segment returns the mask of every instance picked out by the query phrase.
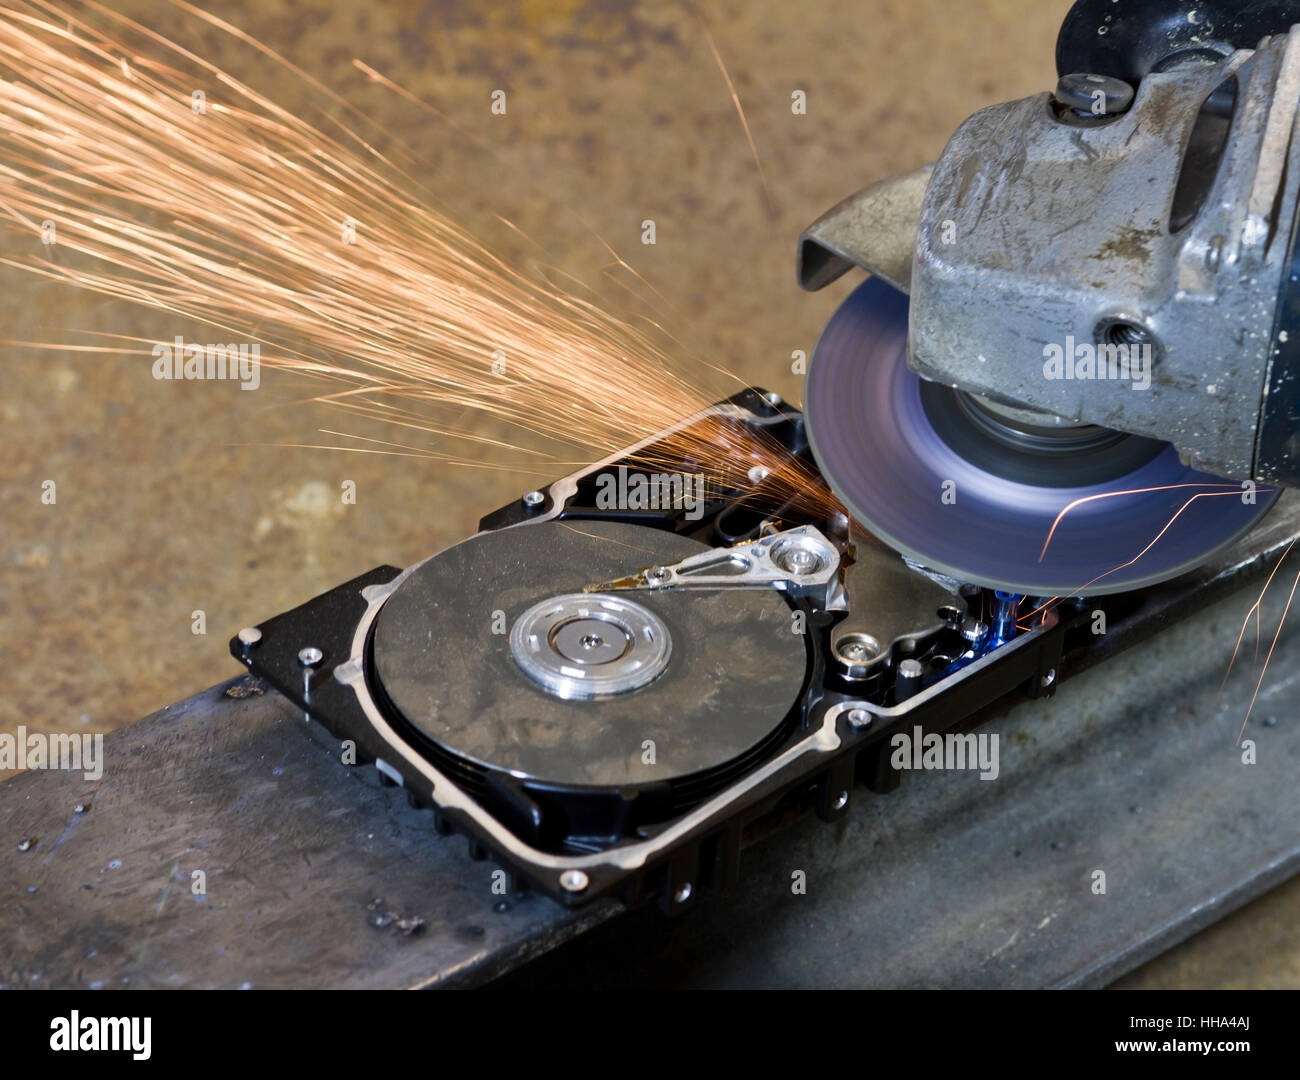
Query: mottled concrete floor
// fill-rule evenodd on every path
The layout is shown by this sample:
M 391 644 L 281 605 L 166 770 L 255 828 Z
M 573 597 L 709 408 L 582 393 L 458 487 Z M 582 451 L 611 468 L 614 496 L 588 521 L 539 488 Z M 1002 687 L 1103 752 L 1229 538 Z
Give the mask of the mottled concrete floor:
M 849 283 L 804 296 L 793 283 L 794 240 L 803 224 L 867 181 L 933 159 L 959 121 L 978 107 L 1050 87 L 1053 43 L 1066 3 L 1013 0 L 728 1 L 700 5 L 745 106 L 776 207 L 767 212 L 744 134 L 699 25 L 684 6 L 602 0 L 535 0 L 516 3 L 299 0 L 215 1 L 208 8 L 276 48 L 417 152 L 419 175 L 449 212 L 515 260 L 536 254 L 494 219 L 504 213 L 547 249 L 549 262 L 594 281 L 608 258 L 587 227 L 612 242 L 665 299 L 677 337 L 748 379 L 798 399 L 790 352 L 810 348 Z M 479 516 L 545 477 L 449 469 L 408 459 L 278 448 L 275 444 L 320 442 L 317 428 L 339 426 L 339 416 L 299 401 L 311 389 L 272 373 L 257 394 L 230 385 L 155 382 L 143 360 L 4 346 L 0 406 L 6 467 L 0 483 L 0 651 L 5 671 L 0 726 L 107 731 L 233 674 L 224 642 L 233 629 L 300 602 L 380 562 L 406 564 L 470 532 Z M 1300 886 L 1268 897 L 1129 980 L 1132 985 L 1300 985 L 1295 919 Z M 48 283 L 0 267 L 9 340 L 75 342 L 89 329 L 164 341 L 196 327 Z M 300 115 L 337 114 L 337 105 L 251 49 L 192 20 L 162 0 L 119 0 L 117 7 L 204 55 Z M 371 64 L 449 117 L 478 144 L 366 79 L 351 65 L 354 56 Z M 508 116 L 492 117 L 488 98 L 499 87 L 510 95 Z M 32 236 L 6 229 L 6 253 L 35 242 Z M 657 222 L 657 245 L 638 243 L 643 219 Z M 357 484 L 355 507 L 336 497 L 344 479 Z M 41 484 L 56 480 L 57 505 L 42 505 Z M 791 114 L 794 89 L 807 93 L 807 115 Z M 191 633 L 196 610 L 205 615 L 207 634 Z

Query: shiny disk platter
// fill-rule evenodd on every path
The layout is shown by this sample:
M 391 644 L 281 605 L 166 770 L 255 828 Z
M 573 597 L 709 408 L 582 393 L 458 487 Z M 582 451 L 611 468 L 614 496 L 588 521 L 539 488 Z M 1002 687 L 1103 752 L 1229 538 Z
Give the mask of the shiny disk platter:
M 625 832 L 630 825 L 689 807 L 759 760 L 787 734 L 810 671 L 805 639 L 792 631 L 792 608 L 775 590 L 673 589 L 589 594 L 583 587 L 627 574 L 630 568 L 669 564 L 709 549 L 705 545 L 664 530 L 619 522 L 548 522 L 478 534 L 419 565 L 401 582 L 377 615 L 370 646 L 375 688 L 415 742 L 470 793 L 486 795 L 546 824 L 543 842 L 572 848 Z

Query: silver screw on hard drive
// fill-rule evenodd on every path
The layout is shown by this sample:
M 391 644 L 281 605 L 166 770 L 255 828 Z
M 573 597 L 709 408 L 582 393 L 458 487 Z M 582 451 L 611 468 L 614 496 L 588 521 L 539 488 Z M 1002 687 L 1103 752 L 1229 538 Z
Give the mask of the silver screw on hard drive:
M 305 699 L 310 699 L 313 681 L 317 674 L 316 669 L 324 657 L 322 650 L 314 646 L 306 646 L 299 650 L 297 656 L 302 672 L 302 692 Z
M 589 886 L 589 876 L 584 872 L 577 869 L 570 869 L 561 873 L 559 880 L 560 887 L 569 892 L 581 892 Z
M 895 703 L 899 704 L 911 697 L 921 689 L 921 684 L 924 672 L 922 665 L 914 659 L 909 658 L 900 662 L 896 673 L 895 686 Z
M 872 662 L 881 654 L 880 643 L 868 633 L 854 632 L 844 635 L 835 645 L 835 658 L 842 674 L 849 678 L 856 679 L 864 678 L 869 674 Z
M 781 568 L 794 573 L 805 573 L 810 572 L 818 567 L 819 563 L 817 556 L 812 552 L 805 550 L 794 550 L 783 556 L 779 561 Z
M 850 724 L 856 728 L 861 728 L 870 724 L 872 720 L 872 715 L 866 710 L 862 708 L 853 708 L 847 714 L 847 718 Z
M 258 627 L 244 627 L 238 633 L 237 637 L 246 651 L 259 644 L 262 638 L 262 633 Z
M 534 490 L 528 492 L 522 496 L 522 501 L 525 506 L 530 509 L 536 509 L 545 503 L 546 498 L 543 492 L 539 490 Z
M 846 643 L 841 647 L 840 654 L 844 659 L 856 662 L 872 658 L 874 652 L 864 640 L 853 640 Z

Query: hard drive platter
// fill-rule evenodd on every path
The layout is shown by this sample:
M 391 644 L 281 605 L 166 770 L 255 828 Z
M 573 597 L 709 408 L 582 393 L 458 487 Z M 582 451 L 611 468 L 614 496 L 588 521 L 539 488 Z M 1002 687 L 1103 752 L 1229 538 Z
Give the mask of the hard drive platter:
M 545 846 L 571 849 L 612 842 L 644 822 L 689 808 L 763 755 L 787 732 L 807 674 L 805 637 L 792 631 L 791 607 L 775 590 L 665 590 L 643 593 L 634 600 L 580 591 L 592 581 L 616 578 L 631 565 L 669 564 L 709 549 L 700 543 L 657 528 L 592 520 L 583 523 L 549 522 L 480 534 L 422 563 L 400 583 L 377 616 L 370 648 L 376 690 L 413 740 L 476 795 L 488 789 L 538 824 L 534 834 Z

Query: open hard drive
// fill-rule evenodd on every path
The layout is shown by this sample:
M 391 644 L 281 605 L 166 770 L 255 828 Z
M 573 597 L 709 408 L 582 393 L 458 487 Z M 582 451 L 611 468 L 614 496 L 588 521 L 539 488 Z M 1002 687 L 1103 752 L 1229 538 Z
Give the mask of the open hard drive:
M 803 412 L 760 390 L 745 391 L 672 429 L 487 515 L 478 534 L 404 571 L 384 566 L 235 637 L 231 651 L 342 742 L 345 762 L 372 765 L 523 885 L 575 906 L 612 894 L 677 911 L 735 874 L 742 849 L 775 810 L 811 806 L 827 821 L 847 813 L 860 786 L 883 793 L 899 781 L 893 741 L 900 732 L 956 732 L 983 707 L 1011 693 L 1054 694 L 1069 650 L 1141 605 L 1143 589 L 1178 579 L 1242 538 L 1297 479 L 1300 366 L 1295 260 L 1300 144 L 1290 139 L 1300 81 L 1297 4 L 1213 5 L 1103 3 L 1082 0 L 1067 17 L 1057 46 L 1057 91 L 977 113 L 955 134 L 939 163 L 867 188 L 817 221 L 800 240 L 800 282 L 817 289 L 855 265 L 873 272 L 830 319 L 810 363 Z M 773 487 L 769 468 L 741 469 L 748 482 L 705 483 L 689 447 L 723 433 L 737 461 L 781 457 L 805 477 L 798 492 Z
M 1072 607 L 1036 614 L 1016 636 L 1016 603 L 918 571 L 838 514 L 816 520 L 792 507 L 779 515 L 765 514 L 761 487 L 697 507 L 602 511 L 596 496 L 612 476 L 629 488 L 652 477 L 638 463 L 648 446 L 555 483 L 484 519 L 481 533 L 401 573 L 385 566 L 235 638 L 231 648 L 248 666 L 298 703 L 422 805 L 534 887 L 572 904 L 616 891 L 630 899 L 651 892 L 672 910 L 689 903 L 701 884 L 720 884 L 736 866 L 746 827 L 781 799 L 811 799 L 826 819 L 844 813 L 859 779 L 880 790 L 892 784 L 883 749 L 887 735 L 901 724 L 948 722 L 1019 685 L 1050 693 L 1063 634 L 1077 615 Z M 798 411 L 749 391 L 697 419 L 806 457 L 805 423 Z

